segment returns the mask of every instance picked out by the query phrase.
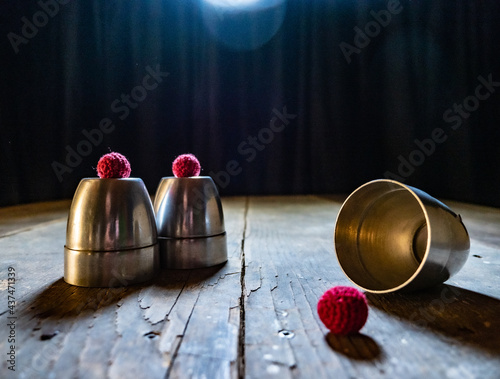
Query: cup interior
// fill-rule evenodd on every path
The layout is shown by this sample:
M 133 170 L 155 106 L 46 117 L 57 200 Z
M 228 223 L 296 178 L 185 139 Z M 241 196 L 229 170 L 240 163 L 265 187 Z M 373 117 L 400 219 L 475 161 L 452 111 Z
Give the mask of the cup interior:
M 428 249 L 428 244 L 430 233 L 428 226 L 428 218 L 423 205 L 415 193 L 400 185 L 384 182 L 374 182 L 359 188 L 345 201 L 338 215 L 335 231 L 335 249 L 341 267 L 345 273 L 353 282 L 369 291 L 386 291 L 400 289 L 414 276 L 425 259 Z

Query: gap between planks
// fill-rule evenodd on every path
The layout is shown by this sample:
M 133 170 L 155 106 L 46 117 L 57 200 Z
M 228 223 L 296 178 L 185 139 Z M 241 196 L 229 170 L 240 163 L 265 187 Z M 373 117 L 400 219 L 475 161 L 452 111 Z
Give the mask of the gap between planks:
M 245 273 L 246 269 L 245 256 L 245 242 L 247 226 L 247 219 L 249 204 L 249 197 L 245 198 L 243 229 L 241 244 L 240 256 L 241 266 L 240 283 L 241 287 L 240 302 L 240 315 L 239 336 L 238 359 L 238 375 L 239 379 L 243 379 L 245 376 L 245 295 L 246 291 L 245 286 Z

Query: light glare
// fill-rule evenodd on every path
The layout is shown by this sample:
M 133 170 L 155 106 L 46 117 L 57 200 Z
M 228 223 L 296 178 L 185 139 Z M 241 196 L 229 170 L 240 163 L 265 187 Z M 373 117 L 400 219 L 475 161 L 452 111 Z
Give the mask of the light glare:
M 242 7 L 254 4 L 259 2 L 262 0 L 205 0 L 206 2 L 216 6 L 223 7 Z

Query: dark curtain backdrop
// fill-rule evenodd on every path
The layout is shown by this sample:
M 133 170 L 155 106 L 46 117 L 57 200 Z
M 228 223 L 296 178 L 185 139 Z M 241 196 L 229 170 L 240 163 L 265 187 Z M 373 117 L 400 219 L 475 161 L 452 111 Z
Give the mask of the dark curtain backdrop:
M 141 177 L 153 194 L 161 177 L 171 175 L 171 163 L 176 155 L 190 151 L 198 156 L 204 169 L 202 174 L 216 176 L 222 195 L 350 192 L 363 183 L 391 173 L 437 197 L 500 206 L 499 151 L 500 123 L 500 87 L 490 83 L 490 92 L 482 88 L 484 100 L 473 99 L 479 79 L 500 81 L 500 3 L 496 0 L 455 1 L 447 0 L 401 1 L 402 10 L 377 32 L 373 14 L 387 8 L 388 1 L 352 0 L 292 0 L 253 12 L 238 13 L 232 7 L 215 11 L 201 0 L 64 0 L 46 21 L 41 13 L 41 2 L 5 0 L 0 6 L 1 34 L 0 133 L 0 206 L 72 197 L 80 178 L 94 176 L 98 158 L 111 150 L 125 154 L 132 164 L 132 176 Z M 366 29 L 373 35 L 368 44 L 346 58 L 340 46 L 355 45 L 355 27 Z M 151 69 L 169 73 L 151 91 L 138 88 Z M 442 114 L 467 100 L 470 113 L 445 119 Z M 41 24 L 35 37 L 23 37 L 23 19 Z M 115 101 L 132 92 L 139 101 L 119 112 Z M 91 138 L 83 134 L 99 127 L 100 123 L 107 125 L 109 133 Z M 426 141 L 443 129 L 446 140 L 433 148 Z M 25 38 L 16 53 L 8 33 Z M 285 126 L 276 115 L 284 110 L 290 115 Z M 81 153 L 67 163 L 68 147 Z M 58 179 L 53 165 L 62 170 Z M 416 139 L 425 145 L 419 149 Z M 274 132 L 269 128 L 274 118 Z

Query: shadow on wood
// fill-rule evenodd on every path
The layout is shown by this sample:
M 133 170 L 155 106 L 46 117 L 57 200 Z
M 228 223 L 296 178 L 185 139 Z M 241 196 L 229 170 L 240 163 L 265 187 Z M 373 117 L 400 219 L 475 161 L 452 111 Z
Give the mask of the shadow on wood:
M 192 270 L 163 270 L 154 281 L 126 287 L 102 288 L 90 288 L 74 286 L 66 283 L 62 278 L 58 280 L 37 296 L 29 307 L 34 312 L 38 318 L 43 319 L 48 317 L 65 318 L 75 317 L 82 312 L 90 310 L 94 312 L 101 308 L 107 307 L 111 305 L 119 305 L 119 302 L 125 297 L 133 294 L 152 285 L 156 287 L 181 290 L 185 285 L 186 281 L 200 282 L 209 281 L 211 277 L 216 282 L 218 278 L 216 275 L 226 263 L 211 267 Z
M 368 336 L 360 333 L 346 336 L 342 336 L 331 333 L 328 333 L 325 338 L 332 349 L 350 358 L 357 360 L 373 360 L 378 359 L 381 353 L 381 349 L 375 340 Z
M 487 351 L 496 355 L 500 355 L 500 345 L 497 337 L 500 333 L 500 325 L 497 321 L 500 313 L 500 300 L 486 295 L 449 285 L 444 284 L 423 292 L 402 294 L 396 293 L 381 295 L 366 293 L 370 305 L 405 320 L 409 321 L 419 328 L 431 330 L 456 339 L 462 342 Z
M 60 318 L 74 317 L 84 311 L 88 310 L 97 311 L 98 309 L 113 305 L 118 305 L 122 299 L 150 286 L 181 290 L 188 279 L 195 282 L 202 282 L 214 277 L 214 281 L 219 278 L 214 276 L 220 271 L 224 264 L 207 268 L 192 270 L 163 270 L 154 281 L 126 287 L 102 288 L 91 288 L 74 286 L 66 283 L 62 278 L 56 281 L 45 290 L 38 295 L 28 307 L 39 318 L 55 317 Z
M 43 319 L 50 317 L 55 318 L 69 318 L 74 317 L 87 310 L 95 311 L 99 309 L 112 305 L 116 305 L 123 297 L 128 296 L 142 289 L 144 287 L 139 285 L 126 287 L 108 288 L 93 288 L 79 287 L 68 284 L 61 278 L 55 282 L 37 296 L 29 306 L 28 306 L 38 318 Z
M 156 279 L 153 281 L 154 285 L 161 287 L 167 287 L 171 288 L 176 282 L 180 288 L 183 287 L 186 280 L 202 282 L 206 281 L 212 278 L 215 280 L 219 278 L 216 276 L 226 264 L 226 262 L 206 268 L 190 269 L 165 269 L 161 270 Z

